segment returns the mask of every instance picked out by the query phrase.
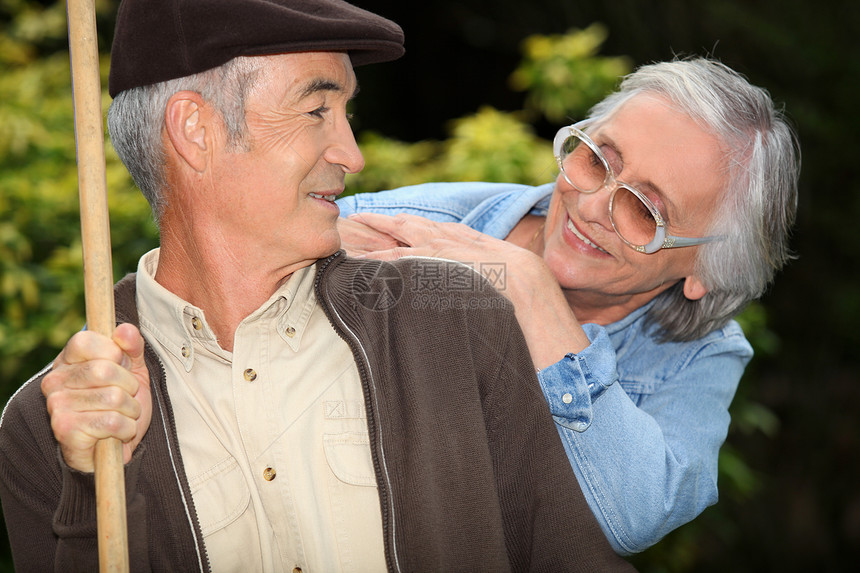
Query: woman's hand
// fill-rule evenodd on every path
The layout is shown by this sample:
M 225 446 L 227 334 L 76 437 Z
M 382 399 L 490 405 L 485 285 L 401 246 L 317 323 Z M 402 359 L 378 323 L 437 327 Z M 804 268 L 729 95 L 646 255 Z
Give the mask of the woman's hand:
M 557 281 L 540 256 L 513 244 L 479 232 L 463 224 L 434 222 L 422 217 L 402 214 L 393 217 L 374 213 L 362 213 L 349 216 L 343 228 L 339 223 L 339 230 L 347 232 L 342 238 L 346 250 L 351 254 L 383 260 L 392 260 L 407 256 L 421 256 L 455 260 L 473 267 L 477 271 L 482 273 L 495 288 L 512 302 L 536 367 L 543 368 L 556 362 L 571 352 L 578 352 L 588 346 L 589 341 L 572 311 Z
M 341 240 L 341 246 L 350 256 L 363 256 L 371 253 L 389 250 L 403 245 L 393 237 L 362 222 L 363 214 L 358 215 L 352 215 L 347 218 L 338 218 L 337 227 Z
M 354 256 L 367 256 L 381 260 L 393 260 L 407 256 L 421 256 L 453 260 L 472 266 L 477 271 L 482 272 L 498 291 L 511 298 L 512 290 L 508 284 L 509 273 L 506 268 L 512 265 L 518 268 L 532 266 L 544 266 L 541 259 L 529 251 L 479 232 L 459 223 L 445 223 L 435 222 L 418 216 L 402 214 L 391 216 L 372 213 L 362 213 L 349 216 L 344 225 L 339 224 L 343 244 L 348 253 Z

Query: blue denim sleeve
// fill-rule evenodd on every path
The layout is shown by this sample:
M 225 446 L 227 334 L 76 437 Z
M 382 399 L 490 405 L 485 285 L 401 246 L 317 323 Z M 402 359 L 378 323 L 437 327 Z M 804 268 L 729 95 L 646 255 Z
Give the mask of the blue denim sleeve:
M 587 323 L 582 326 L 592 344 L 578 354 L 568 354 L 560 361 L 542 370 L 538 374 L 543 392 L 556 423 L 565 428 L 583 433 L 590 426 L 593 416 L 592 404 L 617 378 L 614 350 L 605 329 L 598 325 Z
M 337 200 L 342 216 L 346 217 L 354 213 L 369 212 L 391 215 L 402 213 L 420 216 L 438 222 L 460 222 L 474 229 L 500 239 L 505 238 L 525 214 L 545 215 L 553 187 L 552 183 L 539 186 L 530 186 L 518 184 L 475 182 L 448 182 L 443 183 L 427 183 L 391 190 L 347 196 Z
M 432 184 L 424 184 L 393 190 L 347 196 L 336 200 L 343 217 L 360 212 L 369 212 L 393 215 L 404 213 L 422 216 L 436 221 L 449 222 L 458 222 L 468 213 L 470 206 L 457 199 L 459 188 L 452 185 Z
M 591 509 L 615 551 L 623 555 L 640 552 L 654 544 L 669 532 L 694 518 L 717 500 L 717 465 L 719 449 L 726 437 L 729 421 L 728 407 L 750 354 L 749 347 L 742 335 L 719 336 L 707 342 L 692 344 L 681 355 L 639 357 L 645 361 L 665 361 L 672 364 L 672 374 L 655 385 L 653 392 L 634 396 L 628 395 L 618 380 L 615 350 L 602 327 L 583 325 L 592 345 L 577 355 L 571 354 L 537 374 L 570 462 Z
M 484 202 L 499 196 L 517 192 L 522 189 L 532 189 L 523 185 L 473 182 L 458 182 L 456 183 L 428 183 L 398 188 L 391 190 L 347 196 L 336 200 L 344 217 L 357 212 L 370 212 L 394 215 L 400 213 L 405 213 L 422 216 L 435 221 L 446 222 L 460 222 Z

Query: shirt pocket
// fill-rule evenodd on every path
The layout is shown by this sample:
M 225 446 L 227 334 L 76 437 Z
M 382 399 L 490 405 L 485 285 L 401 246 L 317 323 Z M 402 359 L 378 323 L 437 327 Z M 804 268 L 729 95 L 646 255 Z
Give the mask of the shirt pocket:
M 371 455 L 369 435 L 365 432 L 345 432 L 336 434 L 323 434 L 323 441 L 325 456 L 330 469 L 337 479 L 349 485 L 368 486 L 376 487 L 376 479 Z
M 238 519 L 246 510 L 250 503 L 250 491 L 242 472 L 235 459 L 230 456 L 203 473 L 189 480 L 200 526 L 204 537 L 226 527 Z
M 634 404 L 639 406 L 643 400 L 655 392 L 656 385 L 653 378 L 644 378 L 640 376 L 631 376 L 620 373 L 619 382 L 622 388 Z

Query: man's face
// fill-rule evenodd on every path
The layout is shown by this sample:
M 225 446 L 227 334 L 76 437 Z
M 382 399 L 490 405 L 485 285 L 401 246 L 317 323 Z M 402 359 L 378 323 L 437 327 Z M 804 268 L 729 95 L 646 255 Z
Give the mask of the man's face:
M 289 272 L 335 252 L 341 243 L 335 225 L 339 212 L 333 198 L 344 191 L 344 174 L 358 172 L 365 166 L 347 118 L 347 103 L 357 91 L 357 84 L 348 55 L 334 52 L 307 52 L 264 57 L 258 76 L 246 100 L 247 141 L 244 147 L 230 149 L 221 137 L 213 158 L 213 178 L 200 200 L 217 210 L 218 233 L 235 245 L 234 255 L 272 268 L 273 273 L 286 268 Z

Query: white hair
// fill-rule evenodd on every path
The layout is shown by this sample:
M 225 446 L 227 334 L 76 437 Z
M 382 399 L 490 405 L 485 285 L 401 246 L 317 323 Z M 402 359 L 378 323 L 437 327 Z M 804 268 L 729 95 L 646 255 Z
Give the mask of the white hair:
M 662 328 L 666 340 L 692 340 L 722 326 L 749 302 L 762 295 L 776 273 L 791 257 L 788 241 L 797 206 L 797 188 L 800 166 L 800 149 L 795 133 L 766 90 L 752 85 L 741 75 L 718 61 L 705 58 L 696 58 L 645 65 L 626 77 L 618 90 L 593 107 L 589 116 L 599 121 L 610 116 L 632 97 L 643 93 L 661 96 L 723 142 L 727 149 L 726 163 L 727 183 L 706 235 L 723 235 L 723 240 L 699 246 L 695 274 L 710 291 L 701 299 L 694 301 L 683 296 L 683 282 L 673 286 L 658 297 L 648 316 Z
M 165 206 L 165 157 L 162 140 L 167 102 L 176 93 L 182 91 L 195 91 L 216 108 L 225 124 L 229 145 L 240 148 L 246 145 L 247 127 L 245 121 L 245 99 L 258 71 L 260 58 L 237 57 L 218 67 L 193 75 L 121 91 L 112 102 L 107 115 L 107 124 L 113 146 L 150 205 L 157 223 Z

